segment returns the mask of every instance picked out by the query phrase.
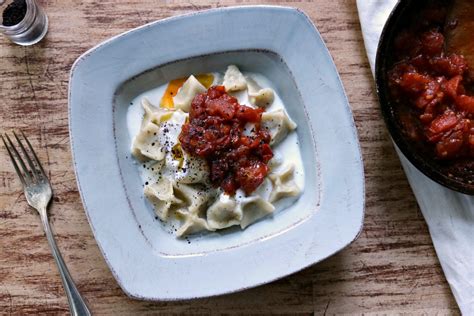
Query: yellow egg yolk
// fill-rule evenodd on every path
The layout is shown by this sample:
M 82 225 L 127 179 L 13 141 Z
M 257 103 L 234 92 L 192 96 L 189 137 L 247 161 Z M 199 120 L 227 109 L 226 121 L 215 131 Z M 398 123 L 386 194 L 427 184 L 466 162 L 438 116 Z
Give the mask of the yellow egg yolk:
M 174 107 L 173 97 L 175 97 L 179 90 L 187 79 L 188 78 L 179 78 L 170 81 L 164 94 L 160 102 L 160 107 L 168 109 L 173 109 Z M 207 89 L 211 86 L 214 80 L 214 75 L 209 73 L 199 74 L 195 76 L 198 81 Z

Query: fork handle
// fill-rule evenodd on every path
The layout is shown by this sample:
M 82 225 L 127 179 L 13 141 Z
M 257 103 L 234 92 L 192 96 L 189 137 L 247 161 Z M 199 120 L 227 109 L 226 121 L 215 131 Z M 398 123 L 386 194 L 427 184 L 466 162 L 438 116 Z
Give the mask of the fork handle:
M 40 211 L 41 220 L 43 224 L 45 233 L 52 252 L 54 258 L 58 267 L 61 277 L 64 289 L 66 293 L 68 299 L 71 315 L 76 316 L 87 316 L 91 315 L 91 314 L 85 302 L 77 288 L 72 278 L 60 253 L 53 236 L 46 212 L 46 208 Z

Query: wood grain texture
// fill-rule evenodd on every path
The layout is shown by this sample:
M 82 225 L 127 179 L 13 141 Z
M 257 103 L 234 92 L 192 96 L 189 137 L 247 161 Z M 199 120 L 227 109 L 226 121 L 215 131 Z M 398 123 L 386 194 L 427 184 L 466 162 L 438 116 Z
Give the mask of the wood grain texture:
M 299 273 L 270 284 L 231 295 L 190 301 L 157 303 L 134 301 L 126 297 L 115 282 L 95 242 L 82 207 L 73 172 L 68 134 L 67 90 L 69 71 L 74 60 L 84 51 L 109 37 L 151 21 L 187 12 L 236 4 L 240 5 L 260 3 L 246 0 L 194 1 L 170 0 L 166 1 L 58 0 L 42 0 L 50 21 L 49 34 L 40 44 L 27 48 L 14 45 L 0 36 L 0 111 L 2 119 L 0 133 L 19 127 L 28 135 L 50 175 L 55 194 L 50 210 L 51 220 L 58 244 L 71 273 L 95 314 L 126 315 L 177 314 L 181 313 L 204 314 L 216 313 L 237 314 L 400 314 L 455 314 L 459 313 L 436 256 L 427 228 L 396 156 L 379 112 L 368 63 L 364 50 L 355 1 L 343 0 L 282 1 L 276 0 L 266 3 L 295 6 L 305 11 L 317 25 L 332 54 L 344 84 L 354 113 L 362 148 L 366 175 L 366 215 L 363 232 L 357 241 L 337 255 Z M 28 207 L 4 148 L 0 152 L 0 315 L 46 314 L 67 314 L 68 307 L 59 276 L 42 230 L 38 215 Z

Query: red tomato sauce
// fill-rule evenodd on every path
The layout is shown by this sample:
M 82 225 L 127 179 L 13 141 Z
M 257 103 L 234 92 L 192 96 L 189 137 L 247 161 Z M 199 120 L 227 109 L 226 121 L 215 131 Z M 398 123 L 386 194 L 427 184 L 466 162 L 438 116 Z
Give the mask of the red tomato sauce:
M 410 115 L 401 112 L 400 119 L 407 135 L 414 140 L 428 142 L 433 148 L 433 154 L 438 158 L 444 160 L 455 160 L 461 158 L 474 158 L 474 95 L 471 91 L 472 83 L 468 75 L 469 66 L 463 56 L 455 53 L 449 54 L 445 52 L 445 38 L 442 32 L 446 12 L 441 9 L 432 9 L 421 14 L 419 18 L 419 24 L 403 32 L 396 37 L 394 47 L 397 57 L 397 62 L 389 72 L 389 84 L 392 95 L 398 104 L 408 106 L 410 112 L 415 114 L 416 119 L 412 120 Z
M 268 132 L 260 127 L 263 109 L 255 109 L 238 103 L 236 98 L 226 93 L 223 86 L 210 87 L 207 92 L 197 95 L 192 101 L 189 120 L 183 127 L 179 138 L 182 148 L 191 155 L 206 159 L 210 169 L 210 179 L 212 184 L 217 187 L 221 187 L 227 194 L 234 195 L 237 189 L 242 188 L 246 194 L 252 193 L 263 181 L 269 171 L 267 163 L 274 156 L 269 144 L 271 138 Z M 255 125 L 250 131 L 244 134 L 244 129 L 247 124 Z

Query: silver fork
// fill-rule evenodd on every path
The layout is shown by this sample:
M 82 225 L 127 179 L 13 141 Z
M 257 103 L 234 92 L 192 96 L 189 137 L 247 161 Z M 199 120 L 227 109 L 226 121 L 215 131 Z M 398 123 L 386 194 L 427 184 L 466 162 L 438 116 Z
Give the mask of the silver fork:
M 20 131 L 23 138 L 30 152 L 26 149 L 23 143 L 14 131 L 13 134 L 24 157 L 24 160 L 8 135 L 1 136 L 3 142 L 8 152 L 16 172 L 21 180 L 26 198 L 29 205 L 37 210 L 41 218 L 45 233 L 53 255 L 59 270 L 64 288 L 68 299 L 70 310 L 72 315 L 91 315 L 91 314 L 84 300 L 77 289 L 55 242 L 48 219 L 47 211 L 47 207 L 52 196 L 52 191 L 50 183 L 39 160 L 30 143 L 22 131 Z

